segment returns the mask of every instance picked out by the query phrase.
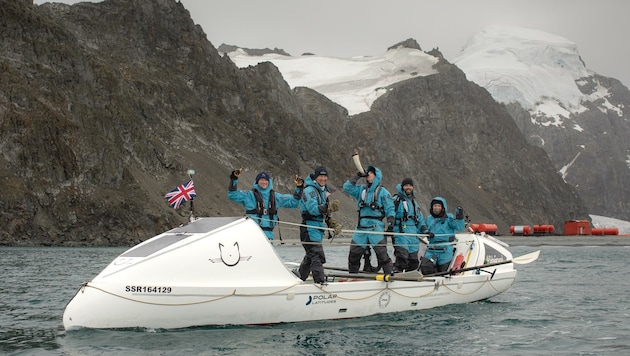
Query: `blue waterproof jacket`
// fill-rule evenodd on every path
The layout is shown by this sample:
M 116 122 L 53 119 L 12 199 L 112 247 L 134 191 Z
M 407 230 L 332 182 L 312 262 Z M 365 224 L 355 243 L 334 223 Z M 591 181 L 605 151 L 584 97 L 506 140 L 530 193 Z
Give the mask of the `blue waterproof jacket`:
M 447 212 L 447 207 L 446 200 L 442 197 L 434 197 L 429 208 L 430 213 L 425 220 L 429 231 L 436 235 L 429 242 L 429 246 L 424 256 L 429 259 L 434 258 L 437 265 L 440 265 L 449 262 L 453 256 L 453 245 L 448 243 L 454 239 L 456 231 L 461 231 L 465 229 L 465 224 L 464 219 L 455 219 L 453 215 Z M 438 201 L 442 203 L 443 209 L 442 213 L 438 216 L 432 215 L 432 206 L 434 201 Z
M 270 177 L 269 184 L 266 189 L 262 189 L 257 183 L 253 183 L 253 190 L 240 190 L 228 191 L 228 198 L 234 202 L 242 204 L 246 211 L 246 215 L 256 221 L 262 229 L 269 240 L 274 240 L 274 235 L 273 230 L 277 223 L 278 219 L 277 210 L 280 208 L 298 208 L 299 199 L 290 194 L 281 194 L 274 191 L 276 208 L 276 212 L 271 211 L 271 204 L 270 197 L 273 186 L 273 181 Z M 257 202 L 254 189 L 260 192 L 264 209 L 258 213 L 257 209 Z M 236 186 L 239 180 L 233 180 L 233 185 Z M 296 192 L 299 193 L 299 188 L 296 188 Z
M 371 245 L 375 245 L 382 241 L 384 236 L 380 234 L 366 234 L 359 232 L 362 230 L 384 232 L 384 227 L 383 218 L 395 216 L 393 200 L 385 187 L 379 187 L 382 180 L 382 173 L 380 169 L 373 167 L 368 167 L 368 171 L 373 168 L 375 172 L 375 177 L 371 185 L 363 184 L 358 185 L 348 180 L 343 185 L 343 190 L 357 200 L 358 218 L 357 230 L 353 235 L 353 241 L 365 248 L 369 242 Z
M 411 196 L 407 196 L 400 183 L 396 186 L 397 194 L 393 196 L 395 209 L 395 216 L 396 218 L 393 232 L 415 234 L 423 233 L 427 231 L 427 227 L 425 224 L 424 218 L 419 205 L 415 200 L 415 191 L 413 191 Z M 408 250 L 412 253 L 419 251 L 419 241 L 417 236 L 403 235 L 395 235 L 395 244 Z
M 331 194 L 326 186 L 322 187 L 315 180 L 314 174 L 306 176 L 302 198 L 299 202 L 299 206 L 303 220 L 305 225 L 309 226 L 307 229 L 309 235 L 309 239 L 314 242 L 321 242 L 325 233 L 327 213 L 320 213 L 320 206 L 327 204 L 327 197 Z

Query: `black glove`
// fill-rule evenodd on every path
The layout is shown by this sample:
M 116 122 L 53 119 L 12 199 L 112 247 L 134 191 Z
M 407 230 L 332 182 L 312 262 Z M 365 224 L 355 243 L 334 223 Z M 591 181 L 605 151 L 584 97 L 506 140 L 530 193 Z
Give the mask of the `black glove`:
M 321 215 L 327 214 L 328 212 L 328 205 L 326 204 L 322 204 L 318 206 L 318 210 Z
M 458 206 L 455 211 L 455 219 L 460 220 L 460 219 L 464 219 L 464 211 L 462 207 L 460 206 Z
M 428 232 L 427 235 L 429 236 L 427 236 L 429 240 L 433 239 L 435 235 L 434 234 L 433 232 Z
M 367 177 L 367 173 L 363 172 L 357 172 L 357 177 L 361 178 L 362 177 Z
M 386 230 L 385 238 L 391 238 L 392 242 L 392 245 L 396 246 L 395 245 L 395 236 L 391 233 L 393 233 L 393 226 L 389 225 Z
M 295 178 L 295 183 L 296 187 L 300 188 L 304 186 L 304 179 L 296 175 Z
M 236 178 L 232 178 L 232 175 L 230 175 L 230 183 L 228 187 L 228 191 L 236 191 L 237 189 L 237 180 Z
M 242 168 L 234 170 L 233 170 L 230 175 L 230 179 L 233 180 L 237 180 L 240 175 L 242 171 Z
M 386 231 L 389 232 L 393 232 L 393 230 L 395 222 L 395 218 L 391 216 L 389 217 L 387 217 L 387 226 Z

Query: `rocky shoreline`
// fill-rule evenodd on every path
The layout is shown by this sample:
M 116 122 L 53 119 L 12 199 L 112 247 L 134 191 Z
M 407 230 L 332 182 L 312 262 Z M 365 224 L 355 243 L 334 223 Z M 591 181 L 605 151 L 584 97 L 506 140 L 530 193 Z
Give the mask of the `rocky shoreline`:
M 548 236 L 497 236 L 496 238 L 512 246 L 565 246 L 569 247 L 592 246 L 630 246 L 630 236 L 626 235 L 611 235 L 607 236 L 591 235 L 559 236 L 552 235 Z
M 559 246 L 574 247 L 597 246 L 630 246 L 630 235 L 610 235 L 606 236 L 596 235 L 585 235 L 563 236 L 558 235 L 540 236 L 518 236 L 504 235 L 494 237 L 512 246 Z M 332 244 L 350 244 L 350 237 L 337 237 Z M 284 238 L 282 244 L 295 245 L 300 245 L 299 239 Z M 281 242 L 277 240 L 273 242 L 277 244 Z

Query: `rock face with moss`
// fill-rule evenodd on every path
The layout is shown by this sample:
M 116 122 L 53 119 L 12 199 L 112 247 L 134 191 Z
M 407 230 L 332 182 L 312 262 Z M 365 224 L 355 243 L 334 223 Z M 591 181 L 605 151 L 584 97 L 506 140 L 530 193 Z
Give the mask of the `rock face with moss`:
M 276 191 L 290 192 L 294 174 L 306 175 L 321 163 L 331 170 L 330 185 L 337 190 L 352 173 L 351 152 L 360 150 L 364 164 L 374 164 L 385 172 L 384 184 L 391 191 L 406 175 L 414 178 L 424 213 L 430 199 L 436 195 L 445 196 L 451 208 L 462 204 L 474 222 L 494 222 L 506 233 L 509 225 L 545 223 L 560 226 L 565 219 L 587 218 L 587 210 L 575 191 L 562 181 L 542 149 L 528 145 L 504 107 L 493 101 L 487 92 L 467 80 L 456 67 L 442 60 L 437 66 L 439 74 L 398 83 L 366 113 L 349 117 L 346 110 L 309 88 L 290 89 L 275 66 L 268 63 L 240 70 L 225 56 L 220 55 L 180 2 L 173 0 L 112 0 L 96 3 L 34 5 L 28 0 L 0 0 L 2 43 L 0 50 L 0 179 L 4 187 L 0 200 L 0 245 L 131 245 L 187 221 L 189 205 L 175 211 L 167 205 L 162 195 L 188 179 L 186 170 L 193 167 L 196 190 L 195 210 L 197 216 L 242 215 L 242 207 L 227 200 L 228 175 L 233 168 L 244 167 L 239 189 L 249 189 L 258 170 L 271 171 Z M 340 191 L 336 193 L 343 206 L 338 220 L 351 229 L 356 220 L 354 202 Z M 296 211 L 280 212 L 284 221 L 300 222 Z M 283 237 L 298 236 L 295 230 L 285 229 Z

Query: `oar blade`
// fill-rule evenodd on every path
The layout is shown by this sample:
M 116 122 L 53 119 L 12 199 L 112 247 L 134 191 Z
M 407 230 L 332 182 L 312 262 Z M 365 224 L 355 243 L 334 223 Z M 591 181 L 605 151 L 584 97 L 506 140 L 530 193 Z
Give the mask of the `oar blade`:
M 518 264 L 528 264 L 537 260 L 540 254 L 540 250 L 534 252 L 511 259 L 513 263 Z
M 424 276 L 421 272 L 417 271 L 405 271 L 407 272 L 397 273 L 394 275 L 407 278 L 423 278 Z

